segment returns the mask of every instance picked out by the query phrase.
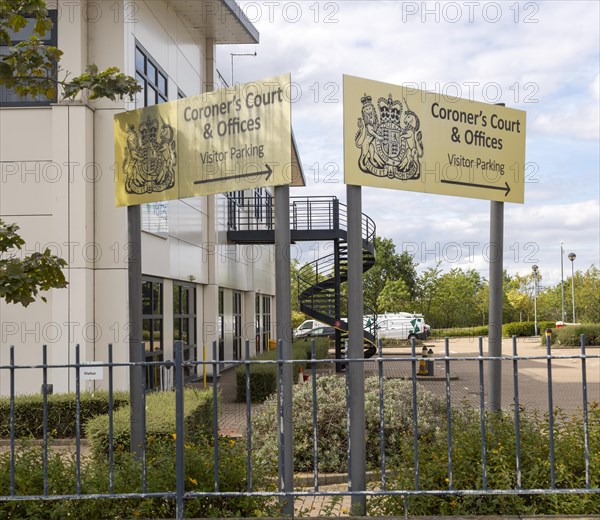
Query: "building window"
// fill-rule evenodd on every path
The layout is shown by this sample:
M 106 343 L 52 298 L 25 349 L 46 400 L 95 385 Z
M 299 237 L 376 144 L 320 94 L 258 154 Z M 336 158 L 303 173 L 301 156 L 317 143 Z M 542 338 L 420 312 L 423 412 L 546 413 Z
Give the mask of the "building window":
M 233 296 L 233 359 L 237 360 L 242 358 L 242 293 L 234 291 Z
M 270 333 L 271 325 L 271 298 L 268 296 L 263 296 L 263 318 L 262 322 L 263 330 L 263 349 L 267 350 L 269 346 Z
M 197 320 L 195 307 L 196 297 L 196 291 L 194 287 L 185 285 L 174 284 L 173 289 L 173 303 L 174 315 L 173 319 L 174 341 L 183 341 L 183 361 L 197 361 L 197 353 L 196 332 Z M 184 375 L 185 379 L 195 376 L 196 366 L 184 366 Z
M 145 350 L 145 362 L 155 362 L 164 361 L 163 319 L 163 283 L 153 280 L 144 280 L 142 288 L 142 310 L 143 314 L 142 327 L 143 339 Z M 160 365 L 150 365 L 146 367 L 146 389 L 156 389 L 163 388 L 163 372 Z
M 150 106 L 168 101 L 168 86 L 167 75 L 143 47 L 137 42 L 135 50 L 136 78 L 143 90 L 137 94 L 136 107 L 145 107 Z M 141 204 L 141 228 L 145 231 L 160 234 L 168 234 L 169 228 L 169 207 L 166 201 Z
M 47 106 L 57 101 L 57 95 L 50 99 L 44 96 L 33 97 L 31 96 L 22 97 L 18 95 L 11 89 L 0 85 L 0 106 Z M 27 18 L 27 24 L 18 33 L 9 32 L 11 42 L 11 46 L 0 45 L 0 56 L 7 55 L 10 47 L 15 45 L 24 40 L 28 40 L 31 35 L 34 35 L 33 30 L 36 22 L 35 18 Z M 35 34 L 35 36 L 39 39 L 46 45 L 53 46 L 57 46 L 57 10 L 48 10 L 48 15 L 51 20 L 53 25 L 50 31 L 41 36 Z
M 159 202 L 147 203 L 141 205 L 141 228 L 145 231 L 158 234 L 167 235 L 169 231 L 169 209 L 168 202 L 164 201 Z
M 150 106 L 168 101 L 168 87 L 167 74 L 163 71 L 142 46 L 138 42 L 135 49 L 136 78 L 142 87 L 142 91 L 138 95 L 136 105 L 140 105 L 145 107 Z
M 218 295 L 218 321 L 219 353 L 219 357 L 220 365 L 223 366 L 224 356 L 225 335 L 224 334 L 224 290 L 219 288 Z
M 261 297 L 257 294 L 255 297 L 255 323 L 256 331 L 255 335 L 256 351 L 257 355 L 261 350 L 261 340 L 262 334 L 261 327 L 260 304 Z

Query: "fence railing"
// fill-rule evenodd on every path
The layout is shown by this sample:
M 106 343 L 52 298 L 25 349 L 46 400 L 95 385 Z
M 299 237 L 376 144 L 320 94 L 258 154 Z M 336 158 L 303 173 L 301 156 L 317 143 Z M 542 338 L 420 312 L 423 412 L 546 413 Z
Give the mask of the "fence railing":
M 314 341 L 307 360 L 283 361 L 280 342 L 278 359 L 251 359 L 248 340 L 245 345 L 245 358 L 231 363 L 243 368 L 244 400 L 231 412 L 222 404 L 213 406 L 209 448 L 212 458 L 211 485 L 195 490 L 192 485 L 198 478 L 190 468 L 189 428 L 184 409 L 184 369 L 211 365 L 214 374 L 219 374 L 217 344 L 213 345 L 212 361 L 184 361 L 181 342 L 175 344 L 175 360 L 138 363 L 114 363 L 112 345 L 108 349 L 108 362 L 93 365 L 106 368 L 108 433 L 106 489 L 88 491 L 81 473 L 84 468 L 82 437 L 82 374 L 91 365 L 80 362 L 80 348 L 76 346 L 74 364 L 48 364 L 46 347 L 42 347 L 42 364 L 16 364 L 14 347 L 10 347 L 9 364 L 0 365 L 0 379 L 8 378 L 8 422 L 5 414 L 1 430 L 5 440 L 0 450 L 0 509 L 10 502 L 76 500 L 164 499 L 172 501 L 174 517 L 185 518 L 185 504 L 196 499 L 218 499 L 222 502 L 243 498 L 257 498 L 272 508 L 279 502 L 314 497 L 366 497 L 377 501 L 375 511 L 406 515 L 413 506 L 432 496 L 445 501 L 438 513 L 470 499 L 488 501 L 496 497 L 532 497 L 586 496 L 589 501 L 589 512 L 600 511 L 600 412 L 594 400 L 599 394 L 599 378 L 594 377 L 590 400 L 588 379 L 589 365 L 597 367 L 600 355 L 597 349 L 589 353 L 582 335 L 580 350 L 554 352 L 549 342 L 534 355 L 519 355 L 516 337 L 512 341 L 512 353 L 499 358 L 485 356 L 481 337 L 475 355 L 452 354 L 449 339 L 445 339 L 443 354 L 430 359 L 419 353 L 414 341 L 410 348 L 388 354 L 380 343 L 377 357 L 369 359 L 343 359 L 344 363 L 364 363 L 366 373 L 376 378 L 375 420 L 367 418 L 367 426 L 346 423 L 347 438 L 323 439 L 320 399 L 329 391 L 319 381 L 339 381 L 349 400 L 347 375 L 327 375 L 338 359 L 318 359 Z M 138 454 L 139 484 L 135 491 L 118 489 L 114 423 L 114 368 L 156 365 L 173 368 L 175 405 L 172 460 L 175 475 L 172 488 L 154 489 L 147 481 L 156 460 L 149 456 L 152 440 L 148 438 Z M 283 373 L 290 365 L 298 367 L 304 364 L 308 377 L 303 390 L 309 398 L 293 406 L 310 407 L 309 416 L 310 448 L 303 463 L 313 468 L 302 488 L 274 484 L 274 475 L 265 478 L 263 460 L 257 472 L 255 453 L 266 440 L 257 438 L 252 417 L 271 405 L 252 403 L 254 367 L 271 366 L 277 375 L 276 393 L 293 390 L 282 388 Z M 74 412 L 74 481 L 70 492 L 54 492 L 49 472 L 53 447 L 48 401 L 49 375 L 61 368 L 75 373 Z M 18 438 L 16 380 L 40 369 L 42 393 L 41 436 L 41 488 L 23 487 L 19 467 L 23 439 Z M 340 443 L 342 451 L 352 449 L 347 441 L 351 428 L 361 428 L 368 448 L 372 472 L 366 489 L 326 487 L 322 468 L 323 442 Z M 486 364 L 501 360 L 512 383 L 512 392 L 502 411 L 486 410 Z M 569 362 L 569 376 L 579 388 L 579 405 L 563 419 L 555 407 L 555 372 Z M 545 393 L 542 408 L 532 415 L 520 391 L 523 366 L 534 363 L 538 397 Z M 222 468 L 232 466 L 230 447 L 234 447 L 244 460 L 237 484 L 223 481 Z M 456 380 L 458 374 L 468 373 L 476 387 L 471 404 L 457 403 L 455 392 L 466 379 Z M 231 391 L 216 376 L 206 389 L 214 403 Z M 394 379 L 403 380 L 407 406 L 401 407 L 393 390 L 385 386 Z M 235 413 L 240 430 L 235 434 L 220 427 L 228 413 Z M 284 414 L 280 407 L 272 417 L 271 431 L 278 433 Z M 533 461 L 526 450 L 543 448 L 544 457 Z M 403 427 L 401 442 L 394 422 L 400 414 Z M 465 462 L 467 443 L 475 454 L 470 462 Z M 290 440 L 278 435 L 279 445 Z M 436 409 L 437 416 L 426 415 Z M 144 396 L 138 396 L 145 408 Z M 388 391 L 395 397 L 386 399 Z

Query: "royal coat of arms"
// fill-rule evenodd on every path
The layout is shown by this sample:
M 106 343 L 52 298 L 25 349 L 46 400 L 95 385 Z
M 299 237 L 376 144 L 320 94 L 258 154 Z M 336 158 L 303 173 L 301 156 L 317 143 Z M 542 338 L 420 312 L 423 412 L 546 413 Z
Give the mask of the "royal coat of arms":
M 380 96 L 378 103 L 379 115 L 372 101 L 372 97 L 366 94 L 361 98 L 362 106 L 362 117 L 358 119 L 358 131 L 355 138 L 355 144 L 360 150 L 358 165 L 362 172 L 377 176 L 403 180 L 414 180 L 420 177 L 420 159 L 423 155 L 422 133 L 419 129 L 420 123 L 418 116 L 410 110 L 404 98 L 404 105 L 397 100 L 393 99 L 391 94 L 386 98 Z
M 139 135 L 134 125 L 129 125 L 127 129 L 127 144 L 125 148 L 125 158 L 123 164 L 123 168 L 125 175 L 125 189 L 128 194 L 146 194 L 164 191 L 173 187 L 175 183 L 175 168 L 177 161 L 176 145 L 174 137 L 175 133 L 173 127 L 162 120 L 154 119 L 147 119 L 139 124 Z

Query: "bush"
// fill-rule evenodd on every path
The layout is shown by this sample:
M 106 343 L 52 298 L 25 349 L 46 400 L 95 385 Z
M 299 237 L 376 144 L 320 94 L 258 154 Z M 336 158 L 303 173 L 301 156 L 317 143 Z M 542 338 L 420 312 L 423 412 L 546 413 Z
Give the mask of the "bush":
M 74 393 L 47 395 L 48 436 L 55 438 L 71 438 L 76 436 L 76 399 Z M 39 439 L 43 437 L 43 403 L 41 394 L 15 396 L 15 437 L 24 438 L 35 438 Z M 104 391 L 92 392 L 81 392 L 80 397 L 80 419 L 82 425 L 94 417 L 108 413 L 108 393 Z M 3 396 L 0 400 L 0 438 L 10 438 L 10 399 Z M 113 405 L 115 410 L 129 404 L 129 392 L 113 392 Z
M 276 392 L 277 388 L 277 378 L 278 364 L 250 364 L 250 393 L 252 402 L 262 402 L 270 395 Z M 295 341 L 292 346 L 292 358 L 295 360 L 301 360 L 305 361 L 311 359 L 311 342 L 307 340 L 301 339 Z M 242 364 L 236 368 L 236 398 L 238 402 L 246 402 L 246 366 Z M 328 342 L 327 338 L 318 338 L 316 341 L 316 359 L 325 359 L 328 355 Z M 252 359 L 263 361 L 268 360 L 273 361 L 278 359 L 278 354 L 276 350 L 271 350 L 262 353 Z M 297 382 L 298 376 L 298 367 L 306 368 L 309 363 L 294 363 L 293 377 L 295 382 Z
M 162 498 L 119 498 L 111 499 L 5 501 L 0 503 L 0 518 L 33 518 L 41 520 L 63 518 L 176 518 L 175 500 Z M 257 517 L 277 516 L 276 499 L 262 497 L 204 497 L 185 500 L 185 518 L 204 518 L 250 516 Z M 213 446 L 207 443 L 185 443 L 185 492 L 214 492 L 214 471 Z M 156 443 L 152 455 L 146 458 L 146 493 L 172 491 L 176 490 L 175 443 L 171 438 Z M 224 492 L 242 492 L 247 490 L 246 469 L 246 451 L 244 442 L 221 439 L 219 445 L 220 460 L 219 469 L 219 491 Z M 17 449 L 15 464 L 15 491 L 17 495 L 43 495 L 43 473 L 42 450 L 38 448 Z M 113 467 L 113 483 L 115 494 L 142 493 L 142 462 L 129 452 L 116 455 Z M 76 494 L 76 467 L 74 457 L 50 453 L 48 463 L 48 489 L 51 494 Z M 109 492 L 109 466 L 104 456 L 98 460 L 83 456 L 81 466 L 81 493 L 86 494 L 105 494 Z M 0 454 L 0 489 L 8 491 L 10 479 L 10 458 L 8 453 Z M 253 489 L 272 489 L 272 485 L 263 478 L 260 468 L 253 468 Z
M 319 470 L 327 472 L 347 471 L 347 452 L 348 446 L 345 378 L 336 376 L 317 376 L 317 408 L 318 414 L 317 429 Z M 413 422 L 412 413 L 412 382 L 395 379 L 385 379 L 384 384 L 385 404 L 384 413 L 386 440 L 386 456 L 401 451 L 412 453 Z M 294 462 L 296 472 L 313 470 L 312 383 L 295 387 L 293 398 Z M 276 460 L 278 452 L 277 397 L 272 395 L 252 418 L 252 429 L 254 452 L 258 462 Z M 370 469 L 377 468 L 380 460 L 379 383 L 376 377 L 365 378 L 365 405 L 367 460 Z M 438 427 L 439 418 L 445 416 L 445 402 L 420 387 L 417 394 L 419 435 L 423 439 L 430 438 Z
M 600 513 L 600 494 L 572 495 L 553 495 L 471 496 L 458 494 L 442 496 L 417 496 L 408 498 L 408 515 L 516 515 L 571 515 Z M 459 490 L 483 488 L 480 416 L 478 411 L 466 405 L 454 408 L 452 415 L 453 462 L 453 488 Z M 486 416 L 486 456 L 487 484 L 489 489 L 516 489 L 516 433 L 512 414 L 494 414 Z M 569 417 L 557 410 L 554 414 L 556 488 L 560 489 L 585 488 L 584 425 L 580 416 Z M 547 489 L 551 487 L 550 476 L 548 418 L 537 413 L 520 413 L 521 467 L 521 488 L 526 489 Z M 439 430 L 427 442 L 419 444 L 419 484 L 421 490 L 441 490 L 449 488 L 447 430 L 445 421 L 441 421 Z M 412 453 L 406 451 L 393 453 L 389 460 L 390 473 L 388 480 L 389 489 L 414 489 L 414 477 Z M 396 515 L 405 514 L 402 497 L 378 497 L 370 502 L 369 515 Z M 597 404 L 590 408 L 589 421 L 589 454 L 600 452 L 600 410 Z M 600 457 L 590 457 L 591 488 L 600 486 Z
M 488 336 L 488 326 L 479 326 L 475 327 L 456 328 L 446 329 L 434 329 L 433 328 L 431 338 L 457 337 L 471 337 Z
M 593 345 L 596 346 L 600 345 L 600 324 L 586 324 L 582 325 L 571 325 L 552 329 L 552 342 L 553 344 L 565 347 L 580 347 L 580 336 L 581 334 L 585 335 L 585 345 L 589 346 Z M 541 338 L 544 345 L 546 341 L 545 337 Z
M 512 323 L 503 324 L 502 331 L 504 337 L 520 336 L 518 337 L 527 336 L 531 336 L 535 335 L 535 322 L 512 322 Z M 546 329 L 555 327 L 555 322 L 543 321 L 538 322 L 538 334 L 544 335 Z
M 152 449 L 153 444 L 157 441 L 172 438 L 175 432 L 175 392 L 171 391 L 149 393 L 146 398 L 146 440 L 148 449 Z M 184 408 L 186 440 L 197 442 L 213 435 L 213 411 L 212 392 L 187 388 L 184 392 Z M 109 415 L 103 415 L 91 420 L 86 424 L 85 431 L 92 451 L 96 457 L 108 454 L 109 450 Z M 118 452 L 127 452 L 130 448 L 130 406 L 119 409 L 113 416 L 113 451 Z

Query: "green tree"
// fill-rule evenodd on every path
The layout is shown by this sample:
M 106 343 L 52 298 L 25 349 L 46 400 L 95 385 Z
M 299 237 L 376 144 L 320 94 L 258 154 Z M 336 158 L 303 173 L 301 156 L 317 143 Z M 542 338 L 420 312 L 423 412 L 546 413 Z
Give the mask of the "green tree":
M 375 265 L 364 274 L 363 284 L 365 305 L 367 305 L 379 313 L 389 311 L 389 309 L 380 307 L 379 298 L 387 283 L 399 280 L 403 280 L 409 293 L 411 299 L 415 298 L 417 291 L 417 281 L 416 266 L 414 262 L 413 256 L 406 252 L 400 254 L 396 253 L 396 247 L 391 239 L 375 237 Z
M 89 99 L 107 98 L 113 100 L 122 99 L 127 95 L 131 100 L 141 88 L 135 78 L 123 74 L 114 66 L 100 72 L 96 65 L 90 64 L 85 73 L 69 79 L 69 72 L 61 70 L 60 63 L 63 52 L 56 47 L 47 45 L 39 39 L 53 26 L 44 0 L 0 0 L 0 43 L 9 47 L 8 52 L 0 57 L 0 85 L 10 89 L 21 96 L 43 96 L 52 100 L 56 95 L 59 86 L 62 91 L 62 99 L 74 99 L 84 88 L 89 94 Z M 18 38 L 19 32 L 26 27 L 30 19 L 35 19 L 32 35 L 11 47 L 11 40 Z
M 534 308 L 533 297 L 533 273 L 524 276 L 518 274 L 505 278 L 504 292 L 509 305 L 509 310 L 503 320 L 504 322 L 517 321 L 532 321 Z
M 583 273 L 579 271 L 575 272 L 574 278 L 575 282 L 575 301 L 576 321 L 582 323 L 600 323 L 600 270 L 594 264 Z M 567 290 L 571 289 L 571 278 L 565 281 L 565 306 L 567 311 L 567 315 L 571 317 L 572 311 L 571 298 L 567 298 L 567 294 L 572 294 Z
M 478 325 L 481 320 L 478 308 L 478 295 L 483 284 L 483 280 L 477 271 L 471 269 L 464 271 L 460 268 L 454 268 L 440 277 L 437 284 L 437 289 L 430 312 L 429 321 L 438 328 L 461 327 Z
M 67 284 L 62 269 L 66 264 L 65 260 L 52 255 L 48 248 L 43 253 L 36 252 L 21 258 L 18 254 L 25 242 L 17 232 L 19 228 L 16 224 L 7 225 L 0 219 L 0 298 L 9 303 L 20 304 L 26 307 L 34 301 L 40 291 L 46 291 L 52 288 L 64 288 Z M 46 301 L 45 297 L 41 296 L 42 301 Z
M 378 299 L 378 308 L 386 310 L 384 311 L 394 313 L 396 312 L 407 311 L 409 307 L 414 301 L 411 296 L 405 281 L 402 278 L 397 280 L 389 280 L 386 284 Z
M 432 306 L 437 296 L 441 271 L 439 261 L 436 267 L 431 267 L 427 269 L 418 277 L 417 302 L 420 308 L 420 312 L 433 323 L 429 317 Z

